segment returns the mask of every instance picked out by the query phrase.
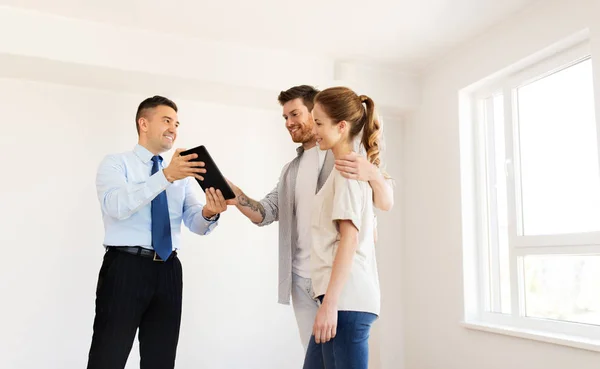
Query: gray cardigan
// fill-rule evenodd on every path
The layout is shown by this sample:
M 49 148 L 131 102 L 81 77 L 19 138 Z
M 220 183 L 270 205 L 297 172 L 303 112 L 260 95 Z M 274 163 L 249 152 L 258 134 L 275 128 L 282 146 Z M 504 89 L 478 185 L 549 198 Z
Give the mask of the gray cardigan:
M 304 151 L 302 147 L 297 148 L 297 157 L 283 167 L 277 186 L 260 201 L 265 210 L 265 216 L 262 222 L 257 225 L 262 226 L 268 225 L 275 221 L 279 221 L 279 268 L 278 303 L 289 305 L 291 292 L 292 278 L 292 256 L 296 247 L 297 233 L 297 223 L 295 207 L 295 195 L 296 179 L 298 174 L 299 162 Z M 322 169 L 319 174 L 315 193 L 319 191 L 329 176 L 333 169 L 335 160 L 332 151 L 327 151 Z

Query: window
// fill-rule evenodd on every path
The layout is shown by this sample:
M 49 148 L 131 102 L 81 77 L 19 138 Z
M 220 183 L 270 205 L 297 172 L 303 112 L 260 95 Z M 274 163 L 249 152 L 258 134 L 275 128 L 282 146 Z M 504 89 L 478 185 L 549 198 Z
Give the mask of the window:
M 594 83 L 591 53 L 587 41 L 508 75 L 496 78 L 464 94 L 466 117 L 461 126 L 468 132 L 462 136 L 463 199 L 465 228 L 465 269 L 466 322 L 548 337 L 567 337 L 574 342 L 586 342 L 600 350 L 600 153 L 598 121 L 595 110 L 599 105 L 594 97 Z

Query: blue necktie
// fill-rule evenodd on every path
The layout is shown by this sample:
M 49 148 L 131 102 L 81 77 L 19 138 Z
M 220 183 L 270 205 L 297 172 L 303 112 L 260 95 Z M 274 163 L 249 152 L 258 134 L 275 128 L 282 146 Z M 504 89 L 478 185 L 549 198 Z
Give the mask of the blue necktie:
M 167 260 L 172 252 L 172 246 L 171 231 L 169 213 L 166 191 L 163 191 L 151 201 L 151 221 L 152 245 L 155 251 L 163 261 Z M 163 157 L 157 156 L 152 157 L 153 164 L 151 174 L 155 174 L 160 168 L 160 163 Z

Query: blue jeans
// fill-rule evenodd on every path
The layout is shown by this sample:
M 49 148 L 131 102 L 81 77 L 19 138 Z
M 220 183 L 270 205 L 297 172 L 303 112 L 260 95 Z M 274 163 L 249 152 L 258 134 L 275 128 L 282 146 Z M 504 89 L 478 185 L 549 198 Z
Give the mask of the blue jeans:
M 369 348 L 368 343 L 371 326 L 377 318 L 377 315 L 370 313 L 350 311 L 339 311 L 336 336 L 328 342 L 320 344 L 316 344 L 314 334 L 311 338 L 307 351 L 304 363 L 303 369 L 367 369 Z

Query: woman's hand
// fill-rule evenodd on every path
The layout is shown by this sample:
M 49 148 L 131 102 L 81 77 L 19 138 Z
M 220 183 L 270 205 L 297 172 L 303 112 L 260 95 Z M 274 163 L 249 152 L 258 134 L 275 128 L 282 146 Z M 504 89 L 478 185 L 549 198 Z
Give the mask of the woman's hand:
M 316 317 L 313 329 L 313 333 L 317 344 L 328 342 L 336 336 L 337 327 L 338 311 L 337 306 L 328 302 L 325 298 L 322 305 L 319 308 Z

